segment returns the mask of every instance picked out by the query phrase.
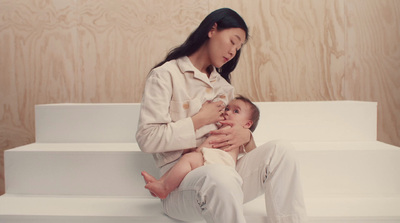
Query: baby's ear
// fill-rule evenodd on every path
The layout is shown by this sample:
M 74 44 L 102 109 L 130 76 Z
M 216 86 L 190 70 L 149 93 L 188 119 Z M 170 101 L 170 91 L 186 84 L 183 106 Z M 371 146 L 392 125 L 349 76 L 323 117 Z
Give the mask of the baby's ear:
M 253 124 L 253 121 L 252 120 L 248 120 L 244 126 L 244 128 L 250 129 Z

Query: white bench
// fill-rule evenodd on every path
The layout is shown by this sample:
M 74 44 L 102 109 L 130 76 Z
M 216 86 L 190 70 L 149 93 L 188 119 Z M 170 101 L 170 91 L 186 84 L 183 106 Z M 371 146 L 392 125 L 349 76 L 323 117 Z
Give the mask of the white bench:
M 140 171 L 145 170 L 155 175 L 159 174 L 151 155 L 141 152 L 136 144 L 135 135 L 140 104 L 53 104 L 36 106 L 36 142 L 28 145 L 5 151 L 5 172 L 6 194 L 0 197 L 0 222 L 42 222 L 99 222 L 103 223 L 136 222 L 178 222 L 164 215 L 161 210 L 159 200 L 151 197 L 144 187 Z M 373 102 L 343 101 L 328 101 L 324 102 L 256 102 L 261 111 L 260 122 L 254 134 L 257 145 L 275 139 L 284 139 L 294 143 L 300 164 L 306 204 L 311 222 L 350 222 L 389 223 L 400 222 L 400 148 L 377 141 L 377 104 Z M 263 196 L 244 205 L 247 222 L 267 222 Z

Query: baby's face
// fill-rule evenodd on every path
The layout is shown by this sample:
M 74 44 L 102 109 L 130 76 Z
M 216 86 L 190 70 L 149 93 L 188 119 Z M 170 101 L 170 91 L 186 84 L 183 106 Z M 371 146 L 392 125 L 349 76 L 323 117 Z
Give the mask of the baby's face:
M 242 126 L 245 127 L 247 126 L 249 121 L 251 122 L 250 126 L 248 126 L 248 128 L 250 127 L 252 123 L 250 119 L 251 109 L 250 105 L 241 100 L 234 99 L 226 106 L 225 111 L 223 115 L 225 120 L 230 120 L 234 121 L 238 123 Z

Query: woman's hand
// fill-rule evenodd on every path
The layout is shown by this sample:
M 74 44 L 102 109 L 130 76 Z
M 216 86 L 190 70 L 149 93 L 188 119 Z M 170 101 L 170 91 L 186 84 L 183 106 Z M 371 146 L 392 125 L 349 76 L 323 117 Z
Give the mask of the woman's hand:
M 221 101 L 216 102 L 206 101 L 202 106 L 202 107 L 198 113 L 193 116 L 192 117 L 193 124 L 195 129 L 199 129 L 201 127 L 212 123 L 216 123 L 225 119 L 223 117 L 222 115 L 224 111 L 225 107 L 224 103 Z
M 231 120 L 223 120 L 225 121 L 220 121 L 221 124 L 231 126 L 231 128 L 222 128 L 210 132 L 211 135 L 215 135 L 219 136 L 217 137 L 211 141 L 210 142 L 214 148 L 224 148 L 224 152 L 225 151 L 229 151 L 235 148 L 237 148 L 249 142 L 251 138 L 251 134 L 250 130 L 242 127 L 242 126 Z

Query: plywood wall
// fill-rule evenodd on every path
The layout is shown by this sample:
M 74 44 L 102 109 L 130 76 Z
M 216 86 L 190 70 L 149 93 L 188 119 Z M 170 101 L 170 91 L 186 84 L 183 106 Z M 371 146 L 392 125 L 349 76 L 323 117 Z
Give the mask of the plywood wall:
M 163 58 L 168 50 L 181 43 L 206 15 L 213 10 L 222 7 L 231 7 L 242 15 L 250 27 L 251 39 L 243 49 L 243 55 L 237 69 L 232 75 L 236 90 L 256 101 L 362 100 L 378 102 L 378 140 L 400 146 L 400 1 L 394 0 L 229 0 L 173 0 L 169 1 L 143 0 L 0 0 L 0 151 L 34 142 L 34 105 L 48 103 L 84 102 L 95 103 L 139 102 L 147 73 L 152 66 Z M 3 160 L 0 155 L 0 194 L 4 192 Z

